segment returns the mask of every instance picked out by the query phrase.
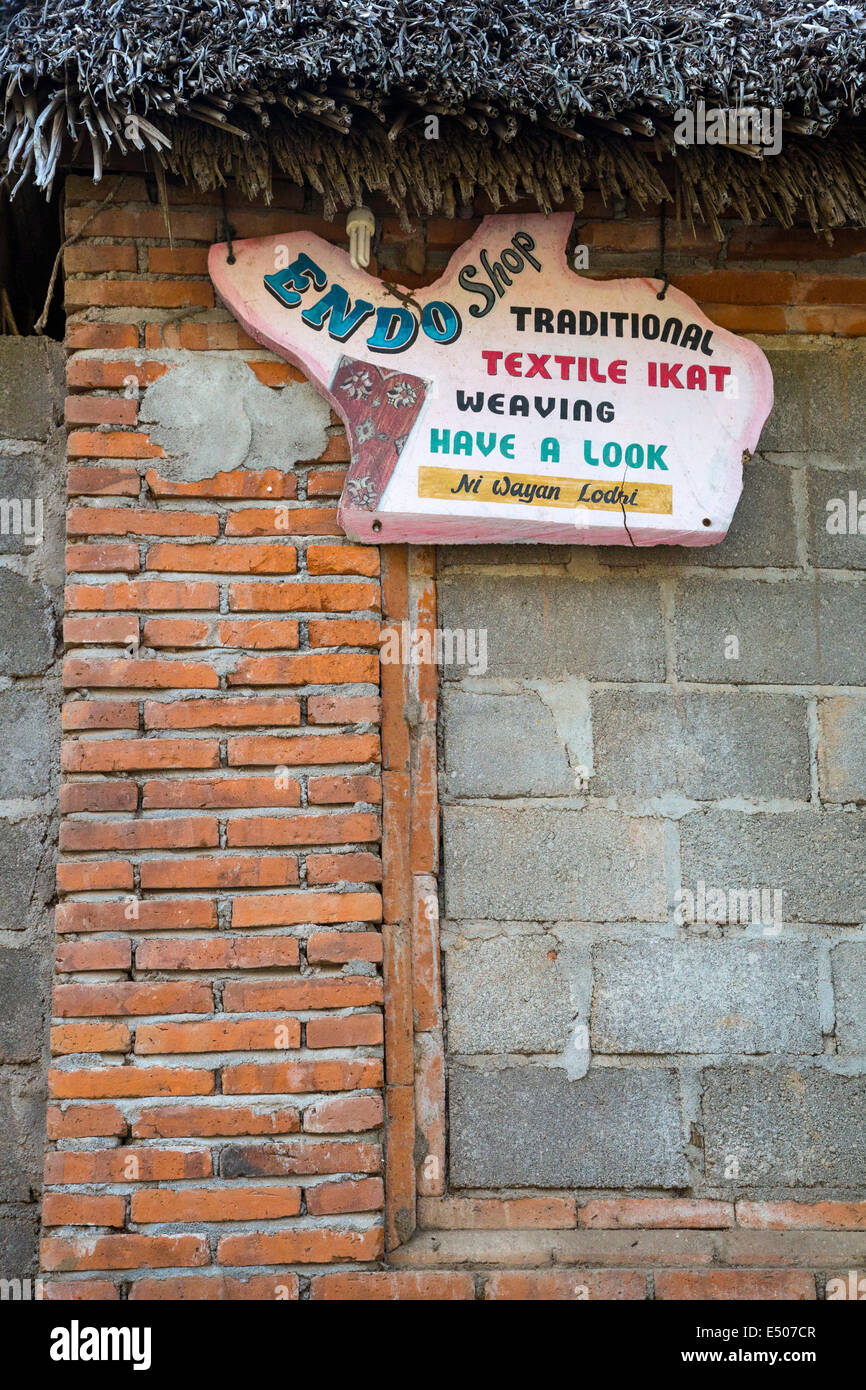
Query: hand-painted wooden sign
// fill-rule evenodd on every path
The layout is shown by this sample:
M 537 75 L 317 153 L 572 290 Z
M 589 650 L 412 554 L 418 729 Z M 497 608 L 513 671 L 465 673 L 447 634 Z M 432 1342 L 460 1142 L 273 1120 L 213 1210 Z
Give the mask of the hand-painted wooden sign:
M 224 245 L 212 246 L 209 267 L 218 294 L 251 336 L 296 364 L 318 385 L 347 424 L 352 457 L 338 519 L 351 539 L 370 542 L 558 541 L 567 543 L 708 545 L 724 538 L 742 489 L 742 459 L 753 451 L 772 404 L 772 376 L 765 356 L 755 345 L 713 324 L 690 298 L 672 287 L 659 299 L 659 282 L 646 279 L 590 280 L 571 271 L 565 253 L 572 214 L 487 217 L 433 285 L 412 294 L 352 268 L 347 253 L 305 232 L 236 242 L 231 265 Z

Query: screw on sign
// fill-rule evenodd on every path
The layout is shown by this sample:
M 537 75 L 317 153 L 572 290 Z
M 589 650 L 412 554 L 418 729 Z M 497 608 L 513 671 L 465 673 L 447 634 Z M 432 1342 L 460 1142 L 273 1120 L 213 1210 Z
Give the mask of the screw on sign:
M 345 252 L 308 233 L 235 242 L 232 264 L 223 245 L 212 246 L 208 266 L 218 294 L 250 335 L 302 369 L 334 405 L 346 424 L 353 454 L 338 514 L 345 532 L 355 540 L 435 542 L 545 541 L 597 544 L 715 544 L 725 537 L 742 490 L 742 462 L 753 454 L 773 400 L 771 369 L 759 347 L 712 323 L 693 300 L 671 287 L 659 300 L 658 281 L 646 279 L 593 280 L 574 273 L 565 258 L 572 214 L 486 217 L 434 284 L 413 294 L 386 285 L 352 265 Z M 273 271 L 276 244 L 289 254 L 283 268 Z

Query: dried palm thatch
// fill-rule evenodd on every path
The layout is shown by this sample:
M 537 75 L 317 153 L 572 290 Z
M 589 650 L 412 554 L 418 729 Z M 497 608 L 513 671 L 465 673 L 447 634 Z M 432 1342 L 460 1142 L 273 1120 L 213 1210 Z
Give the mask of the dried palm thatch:
M 586 185 L 648 201 L 673 196 L 685 216 L 714 222 L 729 208 L 747 219 L 773 214 L 788 223 L 802 205 L 816 228 L 866 222 L 866 160 L 860 120 L 866 101 L 866 7 L 860 4 L 802 4 L 795 0 L 738 0 L 737 12 L 724 0 L 338 0 L 42 0 L 17 5 L 0 0 L 0 22 L 9 11 L 0 39 L 4 174 L 12 187 L 29 177 L 48 190 L 69 143 L 90 153 L 96 179 L 115 151 L 148 150 L 158 164 L 208 188 L 233 178 L 249 196 L 267 195 L 276 171 L 318 189 L 330 214 L 380 191 L 407 217 L 419 211 L 451 214 L 481 190 L 498 206 L 529 195 L 543 207 L 580 199 Z M 770 106 L 785 113 L 784 152 L 757 160 L 730 148 L 679 148 L 673 141 L 673 113 L 702 99 L 712 107 Z M 660 176 L 659 157 L 674 154 L 672 188 Z M 428 116 L 440 123 L 431 140 Z

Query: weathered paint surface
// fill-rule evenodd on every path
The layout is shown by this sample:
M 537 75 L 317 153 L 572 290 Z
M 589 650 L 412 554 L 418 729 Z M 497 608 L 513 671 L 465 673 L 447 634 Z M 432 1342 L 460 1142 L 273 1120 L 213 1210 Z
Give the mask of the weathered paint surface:
M 572 214 L 488 217 L 452 258 L 442 277 L 414 296 L 353 268 L 344 251 L 305 233 L 237 242 L 231 264 L 222 245 L 212 247 L 208 267 L 218 293 L 251 336 L 304 368 L 347 423 L 353 456 L 340 507 L 340 522 L 351 538 L 364 541 L 544 541 L 638 545 L 718 543 L 726 533 L 742 489 L 742 459 L 753 451 L 772 405 L 771 369 L 759 348 L 714 324 L 687 295 L 670 288 L 660 301 L 657 282 L 645 278 L 596 281 L 574 275 L 565 259 Z

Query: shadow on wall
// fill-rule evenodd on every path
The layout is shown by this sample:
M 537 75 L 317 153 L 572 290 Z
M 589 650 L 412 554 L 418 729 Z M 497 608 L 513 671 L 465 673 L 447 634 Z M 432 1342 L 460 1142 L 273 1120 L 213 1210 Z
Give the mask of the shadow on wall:
M 0 320 L 3 333 L 30 335 L 44 310 L 46 295 L 61 238 L 60 194 L 56 189 L 49 201 L 28 180 L 11 201 L 7 190 L 0 191 Z M 62 275 L 57 276 L 43 332 L 54 339 L 63 340 L 65 328 Z

